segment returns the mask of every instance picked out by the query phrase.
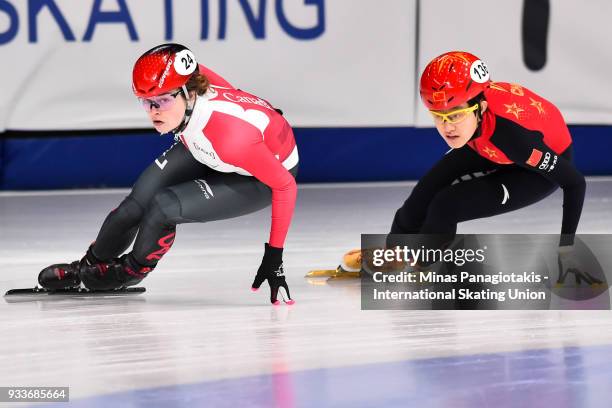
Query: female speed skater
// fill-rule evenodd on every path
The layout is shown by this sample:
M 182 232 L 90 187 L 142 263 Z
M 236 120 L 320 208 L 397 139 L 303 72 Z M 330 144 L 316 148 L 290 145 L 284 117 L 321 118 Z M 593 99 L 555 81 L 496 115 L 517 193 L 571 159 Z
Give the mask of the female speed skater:
M 194 54 L 184 46 L 177 44 L 163 44 L 144 53 L 136 62 L 133 69 L 133 92 L 139 98 L 153 126 L 160 134 L 173 133 L 176 142 L 141 174 L 127 197 L 106 218 L 96 238 L 80 261 L 51 265 L 40 272 L 38 280 L 41 286 L 48 289 L 59 289 L 77 287 L 82 284 L 90 290 L 106 290 L 135 285 L 147 276 L 170 249 L 175 239 L 177 224 L 221 220 L 248 214 L 272 205 L 272 215 L 269 241 L 252 285 L 254 292 L 267 280 L 271 289 L 271 303 L 280 304 L 279 294 L 285 303 L 293 304 L 284 275 L 282 259 L 283 247 L 293 214 L 297 193 L 295 178 L 298 166 L 298 153 L 292 129 L 279 110 L 263 99 L 235 88 L 221 77 L 196 61 Z M 133 251 L 125 253 L 133 241 Z
M 477 57 L 467 52 L 454 51 L 437 56 L 425 68 L 420 80 L 420 95 L 440 135 L 451 148 L 419 181 L 403 205 L 396 211 L 389 234 L 455 234 L 458 223 L 505 213 L 529 206 L 547 197 L 559 187 L 563 189 L 563 211 L 559 257 L 569 263 L 575 233 L 580 219 L 586 188 L 585 179 L 573 164 L 572 138 L 560 111 L 550 102 L 521 85 L 504 82 L 491 82 L 487 65 Z M 335 271 L 312 271 L 306 276 L 356 277 L 361 269 L 361 250 L 352 250 L 344 256 L 342 265 Z M 478 172 L 485 175 L 470 180 L 453 183 L 457 178 Z

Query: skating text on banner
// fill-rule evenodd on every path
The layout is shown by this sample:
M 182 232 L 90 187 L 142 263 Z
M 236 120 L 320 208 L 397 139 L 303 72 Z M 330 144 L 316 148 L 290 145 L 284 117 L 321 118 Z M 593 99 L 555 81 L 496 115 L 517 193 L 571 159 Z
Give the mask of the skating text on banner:
M 0 56 L 5 63 L 0 66 L 1 77 L 11 79 L 3 84 L 3 98 L 0 104 L 0 130 L 60 130 L 150 128 L 150 124 L 131 94 L 130 74 L 133 62 L 143 51 L 165 41 L 181 42 L 193 49 L 198 59 L 236 85 L 266 99 L 283 109 L 294 127 L 359 127 L 432 126 L 431 119 L 420 102 L 416 85 L 421 70 L 432 57 L 453 49 L 469 50 L 487 62 L 493 80 L 521 84 L 557 105 L 570 124 L 612 124 L 612 101 L 607 97 L 608 67 L 612 65 L 612 51 L 598 40 L 612 37 L 612 26 L 607 21 L 612 12 L 612 2 L 605 0 L 566 0 L 494 1 L 481 8 L 468 8 L 454 0 L 420 1 L 417 23 L 417 0 L 388 0 L 381 2 L 359 0 L 0 0 Z M 530 7 L 537 2 L 545 7 Z
M 217 72 L 235 86 L 250 91 L 281 108 L 294 126 L 408 126 L 413 123 L 415 42 L 405 40 L 415 38 L 416 0 L 389 0 L 379 4 L 363 0 L 33 0 L 0 0 L 0 57 L 7 62 L 0 67 L 0 75 L 12 79 L 3 85 L 4 97 L 0 105 L 0 130 L 58 130 L 150 128 L 150 124 L 131 92 L 131 66 L 141 53 L 162 42 L 180 42 L 191 48 L 200 62 Z M 395 94 L 407 95 L 392 105 L 366 102 L 388 100 Z M 393 84 L 393 90 L 376 80 L 379 74 Z M 376 30 L 377 22 L 383 22 L 385 30 Z
M 21 27 L 25 26 L 27 21 L 28 42 L 35 43 L 39 41 L 38 28 L 41 23 L 39 16 L 43 10 L 47 12 L 60 31 L 65 41 L 71 42 L 80 40 L 84 42 L 92 41 L 96 27 L 101 24 L 117 24 L 125 26 L 127 36 L 130 41 L 139 41 L 139 35 L 126 0 L 115 0 L 115 9 L 104 8 L 103 0 L 93 0 L 90 5 L 85 0 L 80 3 L 91 6 L 85 32 L 78 38 L 60 5 L 67 2 L 59 0 L 28 0 L 26 16 L 21 16 L 11 0 L 0 0 L 0 11 L 8 17 L 8 26 L 0 35 L 0 46 L 15 40 Z M 303 40 L 310 40 L 321 36 L 325 30 L 325 0 L 305 0 L 303 5 L 314 7 L 317 12 L 313 26 L 303 27 L 293 25 L 286 12 L 286 0 L 259 0 L 254 7 L 248 0 L 238 0 L 238 4 L 254 37 L 260 39 L 266 39 L 266 22 L 268 9 L 272 8 L 279 25 L 288 36 Z M 200 0 L 200 40 L 206 40 L 212 37 L 210 32 L 212 1 L 217 2 L 218 12 L 218 30 L 214 38 L 222 40 L 227 38 L 228 12 L 228 0 Z M 174 0 L 163 0 L 163 23 L 158 25 L 164 29 L 164 39 L 169 42 L 174 41 Z

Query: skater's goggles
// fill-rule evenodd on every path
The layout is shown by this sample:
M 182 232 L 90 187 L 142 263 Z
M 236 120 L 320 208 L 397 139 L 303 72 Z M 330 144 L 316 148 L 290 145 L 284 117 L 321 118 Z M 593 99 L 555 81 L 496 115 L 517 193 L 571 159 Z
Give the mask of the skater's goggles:
M 141 103 L 146 111 L 149 112 L 154 108 L 158 109 L 160 111 L 166 111 L 172 108 L 172 107 L 176 101 L 176 96 L 182 92 L 180 90 L 170 94 L 166 94 L 149 98 L 138 98 Z
M 471 113 L 478 109 L 479 105 L 477 102 L 473 106 L 452 111 L 447 113 L 443 113 L 431 110 L 429 111 L 433 118 L 436 124 L 442 124 L 445 122 L 452 124 L 456 124 L 461 122 L 465 120 L 469 115 Z

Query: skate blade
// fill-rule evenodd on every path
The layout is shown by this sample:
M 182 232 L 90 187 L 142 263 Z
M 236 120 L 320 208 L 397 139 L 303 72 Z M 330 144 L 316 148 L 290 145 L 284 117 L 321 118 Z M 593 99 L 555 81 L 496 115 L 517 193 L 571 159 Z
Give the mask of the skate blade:
M 145 292 L 147 288 L 141 287 L 126 287 L 110 290 L 91 290 L 79 287 L 75 288 L 61 289 L 53 290 L 36 287 L 35 288 L 13 289 L 6 292 L 4 296 L 7 301 L 14 299 L 32 299 L 41 300 L 47 298 L 66 297 L 70 298 L 75 297 L 107 297 L 131 295 L 137 295 Z
M 355 278 L 360 278 L 360 270 L 347 270 L 343 265 L 339 265 L 336 269 L 332 270 L 312 270 L 305 275 L 306 278 L 322 278 L 327 277 L 327 278 L 340 276 L 344 277 Z
M 347 271 L 340 265 L 334 270 L 314 270 L 308 273 L 305 277 L 307 278 L 307 282 L 312 285 L 322 286 L 326 285 L 330 283 L 336 283 L 349 280 L 355 280 L 361 277 L 361 271 Z M 328 278 L 324 280 L 318 278 Z
M 329 277 L 333 276 L 337 274 L 337 269 L 331 269 L 327 270 L 312 270 L 308 272 L 305 276 L 305 278 L 322 278 Z
M 335 275 L 330 277 L 327 282 L 359 279 L 361 277 L 361 273 L 359 272 L 340 272 Z

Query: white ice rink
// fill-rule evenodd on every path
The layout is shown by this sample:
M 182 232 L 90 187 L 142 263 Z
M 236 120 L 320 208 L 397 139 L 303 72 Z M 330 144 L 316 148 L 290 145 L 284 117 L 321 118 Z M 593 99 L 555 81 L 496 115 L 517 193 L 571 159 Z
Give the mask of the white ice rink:
M 344 251 L 360 246 L 360 233 L 387 233 L 394 213 L 412 189 L 413 183 L 300 186 L 298 204 L 284 254 L 287 277 L 296 305 L 269 306 L 267 283 L 258 294 L 249 290 L 268 235 L 269 209 L 228 221 L 178 226 L 176 243 L 154 272 L 143 283 L 148 292 L 139 296 L 108 299 L 63 299 L 14 303 L 0 302 L 0 386 L 69 386 L 74 407 L 230 406 L 235 407 L 385 407 L 389 406 L 468 407 L 608 407 L 612 406 L 612 316 L 610 311 L 361 311 L 359 281 L 313 285 L 302 277 L 309 269 L 335 267 Z M 51 263 L 80 259 L 108 211 L 116 206 L 128 190 L 40 193 L 0 193 L 0 290 L 34 286 L 39 269 Z M 501 216 L 460 224 L 459 233 L 559 233 L 561 217 L 561 191 L 529 208 Z M 594 178 L 588 180 L 588 190 L 578 233 L 612 233 L 612 179 Z

